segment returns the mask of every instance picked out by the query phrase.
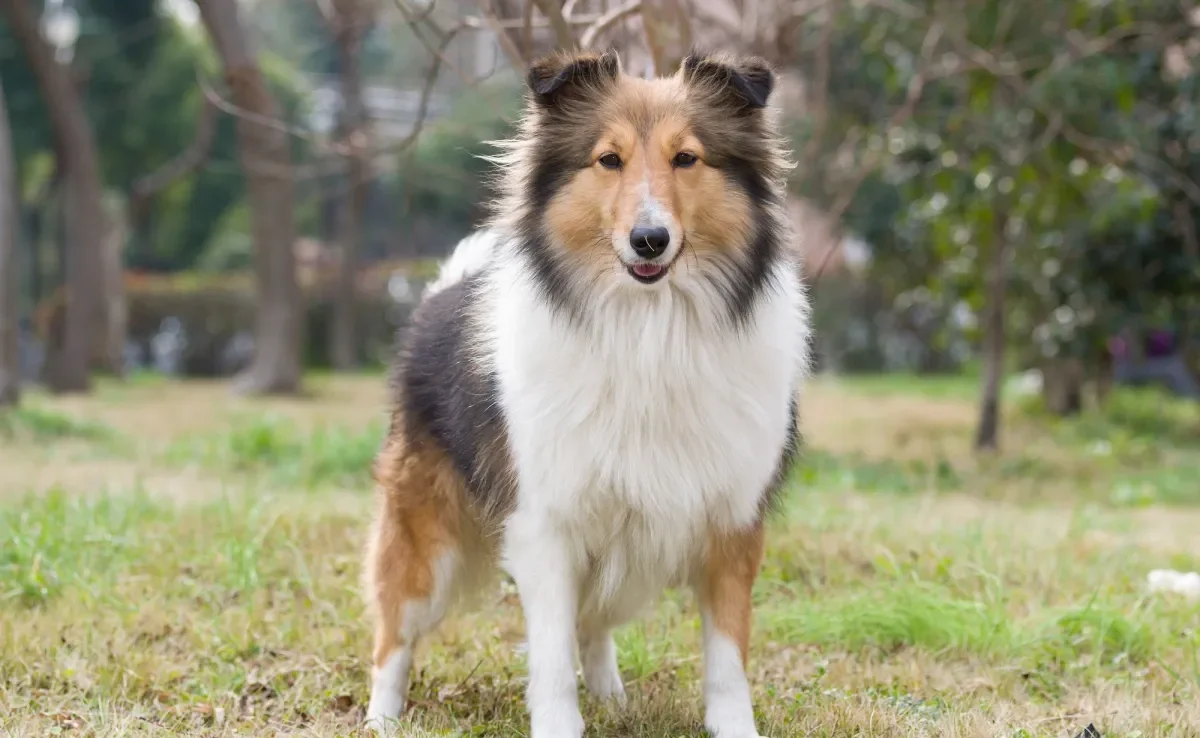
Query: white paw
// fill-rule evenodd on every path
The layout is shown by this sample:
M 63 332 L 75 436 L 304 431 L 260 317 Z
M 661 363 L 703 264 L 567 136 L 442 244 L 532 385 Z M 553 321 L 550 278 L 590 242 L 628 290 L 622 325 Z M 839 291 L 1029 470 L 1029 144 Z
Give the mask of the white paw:
M 368 729 L 380 735 L 395 735 L 398 720 L 405 710 L 409 675 L 411 667 L 411 649 L 403 648 L 393 652 L 381 667 L 374 670 L 370 699 L 367 711 L 366 722 Z
M 397 736 L 399 728 L 399 714 L 393 715 L 385 715 L 372 712 L 369 706 L 367 716 L 365 722 L 366 729 L 378 736 L 385 737 Z
M 531 728 L 531 738 L 582 738 L 584 727 L 583 718 L 577 708 L 564 707 L 541 711 L 533 717 Z
M 614 703 L 622 707 L 626 702 L 625 689 L 619 672 L 614 668 L 610 669 L 598 670 L 591 673 L 585 671 L 584 676 L 585 684 L 590 694 L 600 700 Z
M 764 738 L 758 734 L 754 721 L 753 714 L 748 705 L 733 703 L 723 705 L 719 704 L 708 709 L 705 721 L 705 726 L 712 738 Z
M 730 729 L 720 729 L 714 726 L 706 724 L 706 729 L 712 738 L 768 738 L 765 736 L 759 735 L 756 729 L 751 726 L 748 730 Z
M 404 711 L 405 705 L 405 699 L 390 695 L 383 697 L 379 695 L 372 695 L 367 711 L 365 722 L 368 728 L 378 733 L 382 733 L 389 729 L 393 730 Z

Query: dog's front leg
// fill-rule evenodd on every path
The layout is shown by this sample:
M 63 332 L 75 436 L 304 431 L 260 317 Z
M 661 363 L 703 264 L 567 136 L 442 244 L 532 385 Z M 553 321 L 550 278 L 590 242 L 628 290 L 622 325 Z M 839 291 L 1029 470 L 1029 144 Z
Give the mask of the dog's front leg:
M 705 726 L 715 738 L 758 738 L 754 718 L 750 689 L 745 673 L 751 626 L 751 592 L 764 552 L 762 524 L 756 524 L 747 530 L 714 535 L 710 540 L 703 574 L 698 585 L 701 604 L 704 636 L 704 687 L 706 707 Z
M 505 535 L 505 567 L 516 581 L 526 621 L 529 681 L 527 695 L 532 724 L 531 738 L 581 738 L 584 726 L 578 703 L 575 645 L 579 576 L 567 537 L 544 517 L 519 511 L 509 520 Z

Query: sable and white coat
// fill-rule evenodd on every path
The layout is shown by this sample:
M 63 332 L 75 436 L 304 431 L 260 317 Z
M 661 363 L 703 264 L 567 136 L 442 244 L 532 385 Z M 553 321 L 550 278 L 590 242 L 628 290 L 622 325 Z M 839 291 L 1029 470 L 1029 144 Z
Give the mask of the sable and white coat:
M 719 738 L 757 737 L 744 665 L 748 650 L 750 591 L 763 552 L 762 523 L 797 443 L 797 403 L 808 360 L 808 305 L 781 205 L 783 159 L 764 107 L 771 74 L 758 60 L 691 58 L 675 78 L 648 83 L 622 76 L 614 56 L 550 57 L 531 71 L 532 109 L 522 134 L 497 161 L 510 168 L 502 214 L 489 229 L 465 240 L 424 299 L 396 375 L 397 404 L 389 439 L 376 465 L 381 503 L 368 554 L 367 581 L 377 613 L 376 668 L 368 719 L 379 727 L 402 712 L 415 642 L 436 625 L 456 596 L 474 589 L 497 563 L 515 579 L 525 615 L 529 644 L 529 701 L 533 738 L 577 738 L 583 731 L 576 689 L 576 657 L 590 692 L 605 698 L 624 698 L 611 630 L 633 618 L 667 586 L 693 586 L 699 595 L 704 623 L 706 726 Z M 622 120 L 557 150 L 541 145 L 557 125 L 568 126 L 591 105 Z M 740 120 L 750 130 L 726 134 L 723 122 L 702 112 Z M 593 212 L 581 202 L 607 201 Z M 572 176 L 572 166 L 596 171 Z

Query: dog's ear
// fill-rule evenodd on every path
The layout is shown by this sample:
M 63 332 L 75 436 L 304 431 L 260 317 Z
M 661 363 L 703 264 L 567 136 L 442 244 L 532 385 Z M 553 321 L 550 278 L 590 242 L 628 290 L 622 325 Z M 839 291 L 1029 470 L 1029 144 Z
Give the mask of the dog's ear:
M 762 58 L 750 56 L 710 55 L 694 52 L 684 59 L 680 72 L 687 83 L 708 93 L 719 103 L 743 110 L 756 110 L 765 108 L 775 83 L 775 75 L 770 65 Z
M 601 54 L 557 52 L 540 58 L 531 65 L 526 77 L 526 81 L 534 102 L 543 107 L 551 108 L 569 101 L 582 99 L 616 81 L 621 72 L 620 61 L 615 51 L 609 51 Z

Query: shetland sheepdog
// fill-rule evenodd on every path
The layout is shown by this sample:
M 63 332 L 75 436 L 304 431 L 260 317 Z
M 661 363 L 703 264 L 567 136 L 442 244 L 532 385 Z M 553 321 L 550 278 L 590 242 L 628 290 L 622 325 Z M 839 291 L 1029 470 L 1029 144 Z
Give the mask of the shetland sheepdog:
M 415 646 L 462 596 L 478 589 L 496 567 L 509 573 L 517 586 L 527 628 L 528 700 L 533 738 L 578 738 L 584 731 L 577 689 L 577 664 L 590 693 L 622 703 L 624 690 L 612 633 L 667 587 L 688 586 L 696 592 L 703 624 L 705 725 L 718 738 L 757 737 L 746 667 L 751 621 L 751 591 L 764 551 L 764 522 L 798 444 L 797 403 L 808 365 L 809 307 L 784 202 L 789 157 L 768 102 L 776 77 L 760 58 L 693 54 L 673 76 L 649 80 L 625 75 L 615 53 L 543 57 L 528 71 L 525 115 L 514 138 L 497 144 L 498 196 L 489 226 L 461 243 L 416 310 L 396 366 L 390 431 L 375 463 L 378 507 L 368 546 L 365 580 L 376 620 L 373 681 L 367 719 L 377 729 L 403 713 Z

